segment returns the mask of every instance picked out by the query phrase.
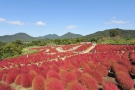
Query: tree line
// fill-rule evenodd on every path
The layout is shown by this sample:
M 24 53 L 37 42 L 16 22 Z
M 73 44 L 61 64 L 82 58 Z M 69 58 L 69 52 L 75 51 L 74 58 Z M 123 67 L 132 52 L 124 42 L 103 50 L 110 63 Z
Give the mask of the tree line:
M 0 42 L 0 59 L 3 59 L 9 57 L 17 56 L 22 54 L 22 49 L 26 47 L 35 46 L 44 46 L 50 43 L 58 45 L 63 45 L 72 44 L 76 44 L 82 42 L 97 42 L 103 38 L 104 37 L 100 37 L 94 38 L 94 37 L 92 38 L 75 38 L 59 39 L 54 39 L 53 41 L 53 39 L 37 40 L 29 42 L 23 42 L 19 40 L 14 41 L 9 43 Z M 120 33 L 118 30 L 111 30 L 109 34 L 110 34 L 110 37 L 115 37 L 121 34 Z
M 25 42 L 18 40 L 16 40 L 12 42 L 8 43 L 0 42 L 0 58 L 1 60 L 6 58 L 11 57 L 17 56 L 22 54 L 22 49 L 27 47 L 34 46 L 45 46 L 50 43 L 56 44 L 57 45 L 61 45 L 74 44 L 82 42 L 88 42 L 88 39 L 80 38 L 72 38 L 68 39 L 59 39 L 51 40 L 53 39 L 43 40 L 37 40 L 29 42 Z

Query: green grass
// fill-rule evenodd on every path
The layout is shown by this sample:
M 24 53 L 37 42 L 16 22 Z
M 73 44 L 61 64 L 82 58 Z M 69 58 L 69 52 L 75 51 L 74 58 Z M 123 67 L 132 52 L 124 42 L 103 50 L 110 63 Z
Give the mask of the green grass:
M 3 59 L 8 59 L 18 57 L 22 55 L 26 55 L 36 53 L 40 51 L 38 50 L 29 50 L 32 48 L 37 48 L 39 46 L 31 46 L 33 47 L 23 48 L 22 52 L 23 53 L 19 55 L 11 56 Z
M 124 39 L 105 39 L 107 40 L 102 40 L 97 43 L 102 43 L 103 42 L 109 44 L 135 44 L 135 39 L 128 39 L 130 40 Z
M 29 50 L 32 48 L 37 48 L 39 46 L 31 46 L 33 47 L 23 48 L 22 53 L 22 55 L 32 54 L 40 51 L 38 50 Z

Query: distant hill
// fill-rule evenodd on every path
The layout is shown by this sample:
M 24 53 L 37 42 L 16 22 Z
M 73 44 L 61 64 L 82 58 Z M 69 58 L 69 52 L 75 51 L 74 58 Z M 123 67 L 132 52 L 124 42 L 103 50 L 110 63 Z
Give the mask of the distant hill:
M 61 39 L 70 38 L 75 38 L 84 37 L 82 35 L 78 34 L 74 34 L 70 32 L 69 32 L 65 34 L 60 37 Z
M 38 40 L 43 39 L 41 40 L 46 39 L 59 39 L 72 38 L 83 37 L 81 36 L 83 35 L 75 34 L 69 32 L 61 36 L 59 36 L 56 34 L 50 34 L 43 36 L 37 37 L 33 37 L 25 33 L 16 33 L 18 34 L 10 35 L 0 36 L 0 41 L 7 42 L 11 42 L 16 40 L 27 41 L 31 41 Z
M 41 39 L 48 39 L 46 38 L 51 39 L 56 39 L 60 37 L 61 36 L 59 36 L 56 34 L 50 34 L 43 36 L 37 38 Z
M 89 38 L 89 39 L 93 38 L 104 37 L 110 37 L 110 31 L 113 30 L 118 30 L 120 33 L 120 37 L 123 38 L 135 38 L 135 30 L 125 30 L 117 28 L 113 29 L 108 29 L 103 31 L 99 31 L 92 34 L 87 34 L 89 35 L 84 36 L 84 38 Z
M 76 38 L 81 37 L 83 36 L 79 34 L 75 34 L 73 33 L 69 32 L 61 36 L 59 36 L 56 34 L 50 34 L 40 37 L 37 38 L 42 39 L 47 39 L 45 38 L 52 39 L 61 39 L 72 38 Z
M 0 36 L 0 41 L 7 42 L 11 42 L 15 40 L 27 41 L 31 41 L 36 40 L 36 38 L 28 35 L 29 34 L 23 33 L 16 33 L 18 34 L 10 35 Z
M 27 41 L 32 41 L 42 39 L 42 40 L 47 39 L 58 39 L 73 38 L 77 38 L 79 37 L 91 39 L 91 38 L 106 37 L 110 37 L 110 31 L 113 30 L 118 30 L 120 33 L 120 37 L 123 38 L 135 38 L 135 30 L 125 30 L 117 28 L 113 29 L 108 29 L 103 31 L 99 31 L 92 34 L 89 34 L 85 36 L 79 35 L 81 34 L 76 34 L 69 32 L 61 36 L 59 36 L 56 34 L 50 34 L 43 36 L 37 37 L 33 37 L 25 33 L 19 33 L 12 35 L 10 35 L 0 36 L 0 41 L 7 42 L 11 42 L 16 40 Z

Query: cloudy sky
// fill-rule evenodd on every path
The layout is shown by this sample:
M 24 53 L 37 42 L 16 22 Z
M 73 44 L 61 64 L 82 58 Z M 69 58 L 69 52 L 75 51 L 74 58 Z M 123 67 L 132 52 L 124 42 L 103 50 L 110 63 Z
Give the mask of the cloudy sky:
M 28 34 L 32 36 L 43 36 L 49 34 L 56 34 L 61 36 L 62 35 L 68 32 L 85 35 L 90 34 L 95 32 L 113 28 L 130 29 L 134 29 L 135 31 L 135 0 L 0 0 L 0 36 L 7 35 L 11 35 L 16 33 L 23 32 Z

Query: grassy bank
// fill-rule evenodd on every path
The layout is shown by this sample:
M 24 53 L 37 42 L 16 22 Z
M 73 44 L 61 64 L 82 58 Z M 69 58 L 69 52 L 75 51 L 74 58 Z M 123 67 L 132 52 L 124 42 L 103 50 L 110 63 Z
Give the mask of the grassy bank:
M 39 46 L 31 46 L 33 47 L 23 48 L 22 53 L 22 55 L 32 54 L 38 52 L 40 50 L 29 50 L 32 48 L 37 48 Z

